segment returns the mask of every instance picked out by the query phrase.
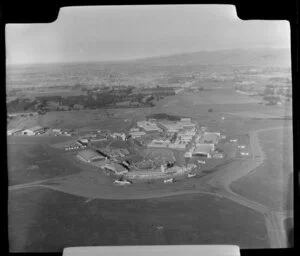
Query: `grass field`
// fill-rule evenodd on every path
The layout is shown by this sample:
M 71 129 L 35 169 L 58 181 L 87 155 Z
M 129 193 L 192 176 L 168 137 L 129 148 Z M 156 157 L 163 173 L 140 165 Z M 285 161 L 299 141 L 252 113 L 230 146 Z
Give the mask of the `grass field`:
M 20 117 L 10 121 L 8 125 L 8 129 L 19 128 L 29 128 L 38 125 L 45 127 L 58 128 L 81 129 L 79 130 L 87 131 L 93 129 L 108 129 L 114 131 L 123 131 L 130 128 L 136 121 L 144 119 L 150 110 L 146 108 L 139 108 L 135 109 L 104 109 L 92 110 L 70 111 L 58 111 L 48 112 L 44 115 L 41 115 L 33 117 Z
M 262 216 L 248 209 L 227 200 L 223 200 L 207 195 L 185 195 L 145 200 L 91 200 L 45 189 L 29 189 L 24 191 L 14 191 L 9 196 L 9 239 L 11 252 L 61 252 L 64 247 L 73 246 L 120 245 L 148 245 L 197 244 L 236 244 L 244 248 L 262 248 L 268 246 L 267 235 Z
M 291 173 L 293 172 L 293 162 L 292 133 L 290 128 L 286 128 L 281 130 L 275 130 L 264 132 L 259 135 L 260 142 L 266 155 L 264 163 L 254 171 L 246 176 L 242 177 L 240 180 L 236 181 L 232 184 L 232 189 L 236 192 L 246 197 L 269 206 L 272 209 L 293 209 L 290 198 L 292 195 L 291 191 L 293 187 L 290 178 L 292 177 Z
M 152 110 L 153 113 L 157 113 L 164 112 L 172 115 L 188 116 L 196 118 L 211 117 L 220 117 L 227 114 L 231 114 L 239 116 L 243 118 L 268 118 L 290 116 L 292 115 L 291 103 L 280 106 L 267 106 L 259 104 L 257 99 L 236 93 L 234 90 L 228 89 L 217 89 L 219 90 L 208 91 L 204 91 L 197 93 L 189 93 L 187 92 L 173 96 L 169 96 L 161 100 Z M 213 110 L 213 112 L 209 112 L 209 108 Z
M 13 185 L 36 181 L 79 172 L 79 168 L 73 165 L 71 161 L 67 161 L 61 151 L 50 147 L 49 144 L 66 140 L 65 138 L 57 137 L 10 137 L 8 141 L 8 171 L 9 185 Z

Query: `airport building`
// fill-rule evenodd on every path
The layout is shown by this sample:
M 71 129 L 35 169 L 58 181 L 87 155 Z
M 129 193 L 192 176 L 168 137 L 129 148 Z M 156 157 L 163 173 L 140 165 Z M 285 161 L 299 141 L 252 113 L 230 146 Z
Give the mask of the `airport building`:
M 10 129 L 12 130 L 8 130 L 7 133 L 8 136 L 14 135 L 21 134 L 21 131 L 22 133 L 23 129 Z
M 168 146 L 169 148 L 182 150 L 186 149 L 186 144 L 182 143 L 174 142 L 176 143 L 170 143 Z
M 107 140 L 107 138 L 103 136 L 100 137 L 92 138 L 91 137 L 90 142 L 94 143 L 92 142 L 98 142 Z
M 139 121 L 138 123 L 137 121 L 137 126 L 143 129 L 147 132 L 159 131 L 160 132 L 161 130 L 156 124 L 148 121 Z
M 204 133 L 201 139 L 200 138 L 200 143 L 214 144 L 215 145 L 217 144 L 220 138 L 220 133 L 208 132 L 204 132 Z
M 191 129 L 195 127 L 196 125 L 190 121 L 181 121 L 177 123 L 179 124 L 177 125 L 180 125 L 181 129 Z
M 133 132 L 137 132 L 141 130 L 138 128 L 132 127 L 134 128 L 132 128 L 128 131 Z
M 162 147 L 160 148 L 164 147 L 168 147 L 169 143 L 170 145 L 170 140 L 154 140 L 156 139 L 152 140 L 153 141 L 146 146 L 149 147 Z
M 80 160 L 87 162 L 93 162 L 102 161 L 106 158 L 105 157 L 99 154 L 95 151 L 87 149 L 87 150 L 80 151 L 77 156 Z
M 184 130 L 179 132 L 178 135 L 179 136 L 186 136 L 184 135 L 189 136 L 195 136 L 196 134 L 196 133 L 195 129 L 190 129 L 188 130 Z
M 114 173 L 114 174 L 118 175 L 122 175 L 128 173 L 128 170 L 122 166 L 118 164 L 114 163 L 108 163 L 103 166 L 104 169 Z
M 145 135 L 146 135 L 146 133 L 142 131 L 132 131 L 128 134 L 130 134 L 132 138 L 139 138 Z
M 193 138 L 193 136 L 187 135 L 184 135 L 180 136 L 180 141 L 185 143 L 189 143 Z
M 215 148 L 214 149 L 214 144 L 197 144 L 192 154 L 195 156 L 204 156 L 210 158 L 211 158 L 211 155 Z
M 29 128 L 22 131 L 22 135 L 35 135 L 40 134 L 44 132 L 44 128 L 40 126 L 34 126 L 36 127 Z
M 181 118 L 181 120 L 179 121 L 186 122 L 191 122 L 191 118 Z
M 181 128 L 180 124 L 176 123 L 172 122 L 174 123 L 161 122 L 159 123 L 163 130 L 167 131 L 168 132 L 173 133 L 178 132 Z

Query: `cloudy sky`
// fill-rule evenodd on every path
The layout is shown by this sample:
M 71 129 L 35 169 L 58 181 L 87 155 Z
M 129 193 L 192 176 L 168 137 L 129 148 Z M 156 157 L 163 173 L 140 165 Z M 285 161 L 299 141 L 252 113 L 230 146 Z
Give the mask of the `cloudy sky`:
M 227 5 L 166 5 L 162 6 L 133 6 L 65 7 L 60 10 L 58 18 L 55 22 L 47 24 L 6 24 L 6 48 L 7 64 L 91 61 L 103 61 L 132 59 L 177 53 L 212 50 L 243 48 L 270 47 L 279 48 L 290 48 L 290 29 L 288 21 L 265 21 L 261 20 L 249 21 L 242 21 L 237 18 L 235 6 Z

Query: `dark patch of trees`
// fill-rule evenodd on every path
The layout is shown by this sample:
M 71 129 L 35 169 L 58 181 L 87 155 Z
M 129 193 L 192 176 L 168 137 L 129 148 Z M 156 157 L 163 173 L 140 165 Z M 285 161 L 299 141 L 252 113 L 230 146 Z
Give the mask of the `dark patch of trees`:
M 145 118 L 162 119 L 173 121 L 178 121 L 182 118 L 181 117 L 173 115 L 171 115 L 164 113 L 159 113 L 155 114 L 149 115 Z

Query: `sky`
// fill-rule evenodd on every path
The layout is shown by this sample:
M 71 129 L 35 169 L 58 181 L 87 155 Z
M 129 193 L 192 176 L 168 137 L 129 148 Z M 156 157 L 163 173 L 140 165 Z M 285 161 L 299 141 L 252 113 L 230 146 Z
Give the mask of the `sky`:
M 237 16 L 235 6 L 229 5 L 172 5 L 144 6 L 111 6 L 67 7 L 61 8 L 57 20 L 51 23 L 37 24 L 7 24 L 5 29 L 6 37 L 6 59 L 8 64 L 71 62 L 106 61 L 124 60 L 188 52 L 209 51 L 226 49 L 267 47 L 276 48 L 290 48 L 290 26 L 288 21 L 270 21 L 260 20 L 242 21 Z

